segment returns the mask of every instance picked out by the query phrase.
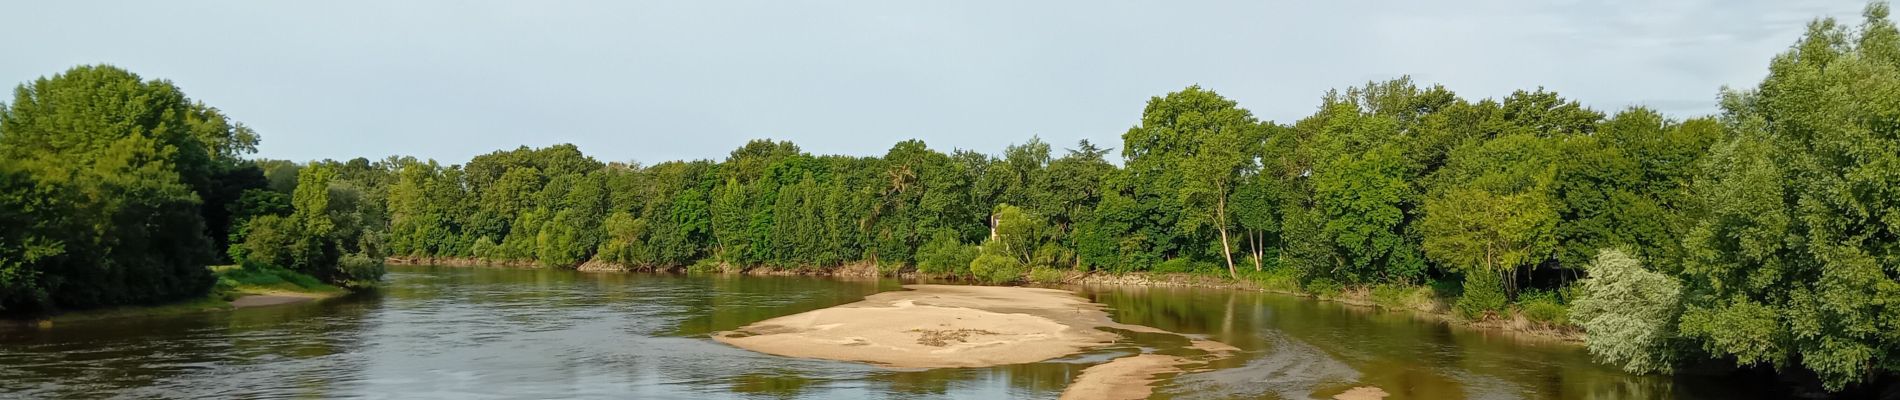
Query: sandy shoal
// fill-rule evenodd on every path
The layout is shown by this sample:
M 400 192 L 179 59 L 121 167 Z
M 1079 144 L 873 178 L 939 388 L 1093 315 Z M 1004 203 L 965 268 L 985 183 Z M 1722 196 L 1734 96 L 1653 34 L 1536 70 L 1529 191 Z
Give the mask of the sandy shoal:
M 1146 399 L 1152 394 L 1152 384 L 1158 374 L 1182 372 L 1178 365 L 1189 363 L 1189 361 L 1180 357 L 1156 354 L 1140 354 L 1120 358 L 1084 369 L 1077 379 L 1061 395 L 1060 399 Z
M 1105 363 L 1095 365 L 1083 370 L 1076 380 L 1061 395 L 1062 399 L 1121 400 L 1145 399 L 1152 395 L 1154 383 L 1161 374 L 1191 372 L 1213 361 L 1229 357 L 1241 350 L 1225 343 L 1210 340 L 1192 339 L 1188 347 L 1201 351 L 1206 354 L 1187 357 L 1147 353 L 1117 358 Z
M 1115 323 L 1100 305 L 1063 290 L 1035 288 L 933 285 L 905 285 L 906 290 L 874 294 L 858 302 L 771 319 L 712 335 L 715 340 L 745 349 L 782 356 L 864 362 L 894 368 L 978 367 L 1037 362 L 1066 356 L 1113 343 L 1121 338 L 1114 330 L 1170 334 L 1174 333 L 1139 325 Z M 1130 399 L 1147 398 L 1158 375 L 1188 371 L 1240 351 L 1224 343 L 1190 337 L 1189 347 L 1206 354 L 1195 356 L 1144 354 L 1122 357 L 1088 368 L 1064 391 L 1063 398 Z
M 783 356 L 855 361 L 899 368 L 975 367 L 1035 362 L 1065 356 L 1116 341 L 1119 335 L 1095 328 L 1106 327 L 1155 332 L 1153 328 L 1117 324 L 1099 306 L 1063 290 L 1032 288 L 930 285 L 906 285 L 911 290 L 877 293 L 855 303 L 766 320 L 713 336 L 715 340 L 746 349 Z

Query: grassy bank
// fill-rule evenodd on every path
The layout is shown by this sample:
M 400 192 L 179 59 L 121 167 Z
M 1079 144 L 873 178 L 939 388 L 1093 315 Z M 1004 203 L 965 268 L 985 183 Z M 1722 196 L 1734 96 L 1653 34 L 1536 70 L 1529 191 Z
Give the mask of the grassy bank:
M 349 294 L 347 289 L 323 283 L 313 277 L 278 267 L 260 266 L 247 267 L 228 265 L 208 267 L 217 278 L 217 282 L 206 295 L 173 302 L 150 305 L 124 306 L 95 309 L 58 312 L 48 315 L 8 320 L 2 326 L 49 327 L 60 323 L 93 320 L 147 317 L 225 311 L 243 307 L 242 302 L 235 307 L 233 302 L 246 297 L 257 296 L 296 298 L 292 301 L 267 302 L 277 304 L 325 299 Z
M 346 289 L 337 286 L 326 284 L 311 276 L 274 266 L 251 265 L 247 266 L 228 265 L 210 267 L 218 278 L 218 283 L 214 286 L 213 294 L 229 301 L 249 295 L 272 295 L 295 294 L 332 297 L 348 293 Z

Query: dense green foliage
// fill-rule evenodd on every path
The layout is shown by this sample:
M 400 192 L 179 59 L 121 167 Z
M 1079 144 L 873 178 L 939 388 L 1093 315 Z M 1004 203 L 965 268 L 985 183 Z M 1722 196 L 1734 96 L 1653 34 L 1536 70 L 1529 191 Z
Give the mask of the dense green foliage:
M 242 264 L 280 267 L 329 282 L 350 286 L 368 286 L 382 275 L 382 267 L 375 248 L 379 242 L 365 237 L 371 230 L 379 228 L 375 221 L 364 218 L 363 195 L 360 190 L 337 182 L 336 167 L 323 164 L 314 164 L 300 171 L 289 214 L 285 216 L 266 214 L 247 219 L 241 241 L 234 243 L 232 252 Z
M 0 106 L 0 233 L 0 312 L 12 313 L 161 302 L 200 297 L 215 283 L 207 265 L 220 261 L 233 230 L 255 215 L 282 212 L 269 195 L 257 194 L 270 184 L 265 172 L 241 156 L 253 152 L 259 137 L 249 128 L 230 121 L 218 109 L 192 101 L 168 81 L 145 79 L 111 66 L 84 66 L 18 86 L 11 102 Z
M 786 141 L 753 140 L 719 160 L 603 164 L 571 145 L 498 151 L 451 165 L 405 157 L 300 163 L 237 158 L 254 148 L 257 135 L 171 87 L 110 67 L 83 67 L 22 86 L 0 118 L 0 307 L 77 307 L 183 298 L 202 292 L 212 281 L 202 266 L 222 253 L 249 265 L 275 266 L 345 285 L 375 281 L 384 256 L 472 258 L 566 268 L 594 265 L 635 269 L 830 269 L 852 264 L 1000 282 L 1061 280 L 1066 271 L 1218 274 L 1331 297 L 1367 288 L 1379 304 L 1410 305 L 1436 295 L 1455 296 L 1453 309 L 1471 320 L 1520 315 L 1545 325 L 1572 322 L 1589 333 L 1592 353 L 1634 372 L 1667 371 L 1678 360 L 1713 358 L 1815 371 L 1832 390 L 1900 369 L 1900 146 L 1900 38 L 1884 4 L 1874 4 L 1857 30 L 1818 20 L 1755 89 L 1723 92 L 1721 116 L 1680 120 L 1640 107 L 1605 114 L 1541 88 L 1478 101 L 1404 78 L 1328 92 L 1312 115 L 1287 123 L 1265 121 L 1214 91 L 1195 86 L 1149 99 L 1137 123 L 1122 134 L 1120 166 L 1105 158 L 1114 151 L 1083 141 L 1060 155 L 1040 138 L 1005 147 L 999 156 L 968 150 L 941 151 L 916 140 L 900 141 L 880 156 L 813 155 Z
M 219 170 L 232 167 L 234 153 L 248 151 L 250 144 L 235 131 L 204 120 L 218 111 L 192 102 L 167 81 L 146 81 L 128 72 L 111 67 L 82 67 L 20 86 L 0 117 L 0 179 L 4 179 L 4 212 L 8 234 L 1 238 L 0 308 L 32 310 L 54 304 L 81 307 L 181 299 L 202 294 L 213 281 L 204 266 L 214 259 L 213 243 L 204 232 L 207 223 L 199 193 L 209 191 Z
M 1704 216 L 1685 234 L 1682 273 L 1686 288 L 1681 330 L 1712 354 L 1733 358 L 1742 364 L 1765 363 L 1785 368 L 1797 364 L 1818 373 L 1832 390 L 1883 371 L 1900 371 L 1900 95 L 1900 35 L 1888 18 L 1886 4 L 1869 6 L 1866 22 L 1855 32 L 1828 19 L 1811 24 L 1805 38 L 1771 63 L 1769 76 L 1754 90 L 1723 93 L 1724 139 L 1714 147 L 1707 170 L 1691 186 L 1692 199 L 1706 206 Z

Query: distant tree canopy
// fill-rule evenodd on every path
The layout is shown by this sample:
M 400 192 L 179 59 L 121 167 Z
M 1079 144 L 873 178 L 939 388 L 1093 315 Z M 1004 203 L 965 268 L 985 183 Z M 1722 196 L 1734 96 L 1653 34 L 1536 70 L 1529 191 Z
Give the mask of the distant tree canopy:
M 1676 120 L 1640 106 L 1606 114 L 1542 88 L 1476 101 L 1404 78 L 1326 92 L 1314 114 L 1289 122 L 1262 121 L 1234 101 L 1199 85 L 1151 98 L 1117 149 L 1083 141 L 1064 151 L 1035 137 L 994 154 L 929 148 L 922 140 L 901 140 L 880 156 L 814 155 L 789 142 L 755 139 L 718 160 L 669 161 L 650 165 L 598 161 L 571 145 L 496 151 L 456 165 L 405 157 L 303 163 L 245 159 L 258 135 L 160 81 L 148 81 L 115 67 L 89 66 L 21 85 L 0 120 L 0 307 L 33 309 L 149 302 L 201 294 L 210 281 L 202 266 L 223 254 L 238 262 L 280 265 L 344 284 L 374 281 L 383 256 L 474 258 L 572 268 L 591 263 L 638 269 L 673 269 L 701 262 L 743 268 L 825 269 L 857 263 L 1007 283 L 1037 269 L 1278 275 L 1316 288 L 1445 282 L 1465 293 L 1457 308 L 1471 316 L 1491 315 L 1530 290 L 1547 297 L 1586 277 L 1572 302 L 1599 358 L 1639 372 L 1668 370 L 1676 360 L 1709 357 L 1815 371 L 1832 390 L 1900 369 L 1900 151 L 1900 35 L 1879 2 L 1857 29 L 1820 19 L 1792 49 L 1771 61 L 1770 75 L 1752 90 L 1724 90 L 1721 116 Z

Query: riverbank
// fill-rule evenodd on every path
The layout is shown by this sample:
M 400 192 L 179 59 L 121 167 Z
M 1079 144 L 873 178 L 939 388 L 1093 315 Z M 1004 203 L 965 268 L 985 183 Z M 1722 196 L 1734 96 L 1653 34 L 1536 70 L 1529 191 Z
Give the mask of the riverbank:
M 1314 293 L 1300 289 L 1296 284 L 1280 281 L 1269 275 L 1244 275 L 1239 280 L 1223 276 L 1180 273 L 1149 273 L 1139 272 L 1116 274 L 1095 272 L 1087 273 L 1065 271 L 1060 278 L 1042 282 L 1030 282 L 1031 285 L 1052 286 L 1111 286 L 1178 287 L 1265 292 L 1403 314 L 1464 329 L 1505 333 L 1519 339 L 1580 345 L 1584 343 L 1585 333 L 1576 328 L 1539 323 L 1514 310 L 1480 320 L 1473 320 L 1456 315 L 1451 303 L 1456 300 L 1439 296 L 1426 286 L 1397 286 L 1340 288 L 1324 293 Z
M 352 293 L 348 289 L 321 283 L 312 277 L 275 267 L 245 268 L 233 265 L 207 267 L 219 280 L 208 293 L 201 297 L 160 304 L 126 306 L 58 312 L 52 314 L 22 318 L 0 318 L 0 327 L 48 328 L 61 323 L 122 318 L 136 318 L 225 311 L 238 309 L 303 303 L 340 297 Z
M 1034 287 L 1102 286 L 1176 287 L 1267 292 L 1409 315 L 1459 328 L 1508 334 L 1517 339 L 1582 345 L 1586 335 L 1577 328 L 1536 322 L 1517 310 L 1475 321 L 1455 314 L 1452 307 L 1453 299 L 1441 297 L 1425 286 L 1396 286 L 1336 288 L 1319 293 L 1303 290 L 1296 281 L 1269 273 L 1246 273 L 1239 279 L 1213 274 L 1137 272 L 1111 273 L 1096 271 L 1042 270 L 1029 273 L 1023 283 Z M 887 271 L 870 262 L 857 262 L 830 268 L 788 268 L 763 266 L 746 268 L 723 264 L 663 268 L 641 267 L 590 261 L 575 268 L 584 272 L 618 273 L 635 272 L 696 272 L 769 276 L 889 277 L 923 283 L 947 283 L 963 285 L 994 285 L 954 276 L 921 273 L 909 268 L 893 272 Z M 493 260 L 463 257 L 388 257 L 386 263 L 398 265 L 435 265 L 464 267 L 539 268 L 533 261 Z
M 157 305 L 127 306 L 71 311 L 36 317 L 0 319 L 0 327 L 49 328 L 59 324 L 88 321 L 128 318 L 143 318 L 213 312 L 220 312 L 246 308 L 293 304 L 324 300 L 344 296 L 348 291 L 329 293 L 280 292 L 267 292 L 245 293 L 228 299 L 222 295 L 213 294 L 202 297 Z

